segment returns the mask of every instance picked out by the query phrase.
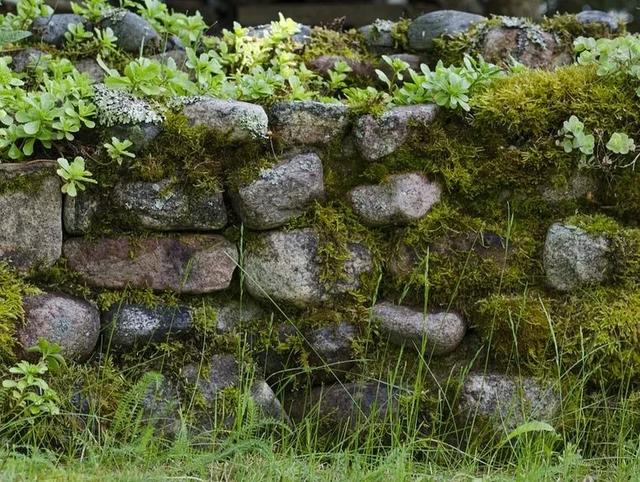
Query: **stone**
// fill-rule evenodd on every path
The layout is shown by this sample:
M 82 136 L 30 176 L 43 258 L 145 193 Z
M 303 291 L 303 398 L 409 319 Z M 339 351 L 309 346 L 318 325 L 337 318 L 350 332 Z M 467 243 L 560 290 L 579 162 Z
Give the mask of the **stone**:
M 538 27 L 519 26 L 515 27 L 502 27 L 490 28 L 485 34 L 482 46 L 482 54 L 486 61 L 498 64 L 508 63 L 512 58 L 526 66 L 532 68 L 553 69 L 560 66 L 571 64 L 573 60 L 572 56 L 557 40 L 553 34 L 545 31 Z
M 372 254 L 363 245 L 356 243 L 348 244 L 349 258 L 345 261 L 343 278 L 333 283 L 321 280 L 321 267 L 318 252 L 320 240 L 318 234 L 311 228 L 287 231 L 272 231 L 257 236 L 248 242 L 244 257 L 245 282 L 249 293 L 256 298 L 288 303 L 301 307 L 326 303 L 334 296 L 358 289 L 360 285 L 360 277 L 373 270 Z
M 150 146 L 152 142 L 162 131 L 161 126 L 151 123 L 144 123 L 115 125 L 104 129 L 104 137 L 109 140 L 113 137 L 123 140 L 129 140 L 133 144 L 127 149 L 134 153 L 138 153 Z M 124 163 L 128 162 L 126 158 Z
M 223 141 L 230 143 L 241 143 L 266 138 L 268 131 L 268 118 L 264 109 L 260 106 L 246 102 L 231 100 L 225 100 L 207 97 L 197 97 L 189 100 L 184 107 L 182 112 L 192 126 L 204 126 L 209 129 Z
M 373 23 L 362 27 L 358 29 L 363 36 L 367 46 L 374 51 L 381 53 L 389 53 L 395 51 L 396 42 L 392 34 L 394 26 L 394 21 L 378 19 Z
M 325 146 L 334 142 L 341 141 L 346 134 L 350 124 L 347 105 L 339 103 L 325 103 L 314 101 L 285 101 L 276 103 L 270 110 L 270 117 L 271 129 L 276 139 L 286 146 Z
M 578 22 L 585 25 L 594 24 L 599 24 L 607 29 L 610 33 L 617 33 L 620 29 L 622 18 L 601 10 L 584 10 L 578 13 L 577 13 L 575 17 Z
M 373 65 L 368 62 L 337 55 L 322 55 L 307 62 L 307 67 L 322 76 L 328 76 L 330 70 L 334 70 L 337 63 L 340 62 L 346 62 L 351 69 L 351 74 L 362 78 L 375 78 L 375 70 Z
M 474 373 L 467 376 L 461 388 L 458 405 L 458 417 L 465 425 L 473 420 L 477 423 L 487 424 L 498 432 L 510 431 L 527 420 L 552 421 L 559 407 L 559 400 L 558 396 L 551 387 L 544 387 L 531 378 L 518 378 L 498 373 Z
M 37 65 L 45 67 L 48 63 L 47 54 L 41 50 L 33 48 L 24 48 L 13 54 L 10 66 L 15 72 L 22 73 L 33 68 Z
M 131 182 L 120 182 L 115 186 L 110 200 L 114 211 L 119 211 L 138 226 L 147 229 L 161 231 L 192 230 L 197 231 L 212 231 L 224 228 L 227 223 L 227 213 L 223 198 L 222 192 L 216 191 L 207 192 L 187 191 L 169 179 L 156 182 L 135 181 Z
M 183 306 L 168 306 L 162 305 L 151 307 L 135 304 L 118 304 L 112 306 L 102 317 L 104 332 L 110 350 L 121 353 L 128 351 L 138 344 L 146 344 L 166 341 L 169 337 L 174 338 L 184 336 L 192 332 L 193 326 L 193 317 L 190 308 Z
M 216 330 L 221 333 L 230 333 L 241 327 L 245 324 L 260 320 L 265 320 L 269 318 L 270 312 L 257 303 L 248 296 L 244 296 L 242 300 L 235 299 L 213 300 L 208 300 L 208 306 L 215 311 Z
M 240 388 L 243 381 L 240 364 L 232 354 L 215 354 L 208 361 L 206 373 L 201 372 L 198 365 L 192 364 L 187 365 L 181 370 L 181 374 L 187 384 L 193 385 L 197 384 L 200 393 L 209 406 L 213 408 L 216 402 L 225 389 L 236 387 Z M 253 400 L 265 416 L 276 419 L 287 419 L 284 411 L 274 392 L 264 380 L 257 379 L 253 381 L 251 388 L 251 395 Z
M 551 185 L 552 184 L 542 186 L 539 191 L 545 201 L 552 203 L 559 203 L 565 201 L 575 201 L 581 199 L 590 199 L 593 193 L 597 188 L 597 181 L 591 176 L 581 172 L 577 172 L 570 177 L 565 185 L 560 187 Z
M 83 16 L 67 13 L 60 14 L 54 14 L 48 17 L 44 16 L 36 17 L 31 26 L 31 31 L 35 40 L 58 47 L 62 47 L 65 42 L 65 34 L 68 30 L 69 25 L 80 24 L 84 25 L 86 31 L 92 31 L 91 25 Z
M 91 58 L 85 58 L 74 61 L 75 68 L 81 73 L 85 74 L 90 78 L 93 83 L 99 83 L 103 81 L 105 76 L 105 72 L 100 66 L 95 59 Z
M 289 414 L 294 421 L 301 421 L 306 416 L 317 417 L 321 424 L 321 429 L 331 431 L 347 428 L 355 429 L 362 421 L 374 421 L 378 422 L 389 421 L 398 416 L 400 408 L 399 403 L 400 389 L 382 383 L 383 382 L 362 382 L 328 385 L 313 388 L 308 396 L 303 396 L 294 400 L 290 408 Z
M 93 219 L 97 212 L 100 205 L 100 196 L 89 185 L 86 191 L 80 192 L 75 197 L 67 196 L 64 197 L 63 216 L 64 229 L 67 234 L 76 235 L 81 235 L 86 233 L 90 230 Z
M 579 227 L 559 223 L 555 223 L 549 228 L 544 246 L 543 261 L 547 284 L 556 290 L 566 292 L 572 291 L 582 286 L 599 284 L 604 282 L 609 278 L 612 267 L 612 250 L 611 241 L 604 235 L 589 233 Z
M 289 38 L 296 43 L 302 45 L 307 45 L 311 40 L 312 30 L 310 26 L 298 23 L 298 31 Z M 271 23 L 257 26 L 248 27 L 246 34 L 249 37 L 262 39 L 267 36 L 271 35 L 272 29 Z
M 345 372 L 353 365 L 354 359 L 352 345 L 358 333 L 357 329 L 352 323 L 345 322 L 335 324 L 331 324 L 311 330 L 306 334 L 305 339 L 309 346 L 309 365 L 313 367 L 324 367 L 333 372 Z
M 97 239 L 73 238 L 66 240 L 63 247 L 64 254 L 68 261 L 69 268 L 77 272 L 90 285 L 101 288 L 122 289 L 126 287 L 137 288 L 149 288 L 155 290 L 170 290 L 179 293 L 196 294 L 213 292 L 226 289 L 229 285 L 238 260 L 237 248 L 222 236 L 216 235 L 205 235 L 185 234 L 172 237 L 158 237 L 130 238 L 125 236 L 107 237 Z
M 433 46 L 433 40 L 444 35 L 451 36 L 465 32 L 473 25 L 487 20 L 485 16 L 454 10 L 440 10 L 427 13 L 418 17 L 411 22 L 408 31 L 408 45 L 412 50 L 421 51 L 430 50 Z
M 80 362 L 89 358 L 93 352 L 100 333 L 100 316 L 98 310 L 93 306 L 85 301 L 62 294 L 50 293 L 24 296 L 23 304 L 25 312 L 25 324 L 18 329 L 16 338 L 24 350 L 37 344 L 38 340 L 42 338 L 61 347 L 61 353 L 66 359 Z
M 282 226 L 295 217 L 303 214 L 305 210 L 313 201 L 324 197 L 323 167 L 321 161 L 315 153 L 297 155 L 279 162 L 275 165 L 261 170 L 256 179 L 244 185 L 232 189 L 231 195 L 235 209 L 245 225 L 253 229 L 263 230 Z
M 424 313 L 422 310 L 418 310 L 403 306 L 399 306 L 388 302 L 379 302 L 373 308 L 372 317 L 379 322 L 381 332 L 388 336 L 389 341 L 400 345 L 411 344 L 420 349 L 424 341 L 428 352 L 435 355 L 441 355 L 449 353 L 455 350 L 461 342 L 466 332 L 466 325 L 460 314 L 445 311 Z
M 429 181 L 426 177 L 419 173 L 408 173 L 389 176 L 382 184 L 357 186 L 348 193 L 349 199 L 355 213 L 363 223 L 369 226 L 379 226 L 405 224 L 415 221 L 423 217 L 440 200 L 442 189 L 438 183 Z
M 149 103 L 122 90 L 108 88 L 102 84 L 94 84 L 93 102 L 96 106 L 96 115 L 98 123 L 103 129 L 105 138 L 117 137 L 121 140 L 128 139 L 134 144 L 128 149 L 137 153 L 144 149 L 159 135 L 163 118 Z
M 115 9 L 100 20 L 99 26 L 104 29 L 108 27 L 112 29 L 117 38 L 116 43 L 117 47 L 129 53 L 138 54 L 142 51 L 149 52 L 153 52 L 159 50 L 162 45 L 162 39 L 149 22 L 139 15 L 127 10 L 121 9 Z
M 147 389 L 140 403 L 141 407 L 141 423 L 144 425 L 151 425 L 155 430 L 154 436 L 162 436 L 172 438 L 178 434 L 183 425 L 183 420 L 181 412 L 181 404 L 180 393 L 176 384 L 162 374 L 156 374 L 157 376 L 151 383 Z
M 401 106 L 390 109 L 381 116 L 366 115 L 359 118 L 356 124 L 354 133 L 357 147 L 362 156 L 369 161 L 375 161 L 395 152 L 407 142 L 413 130 L 430 125 L 435 119 L 439 108 L 434 104 L 421 104 L 423 105 Z
M 0 231 L 0 260 L 6 261 L 22 272 L 41 266 L 47 267 L 53 265 L 61 255 L 62 239 L 62 197 L 59 178 L 56 174 L 56 165 L 54 161 L 39 160 L 29 162 L 0 164 L 0 217 L 2 224 Z

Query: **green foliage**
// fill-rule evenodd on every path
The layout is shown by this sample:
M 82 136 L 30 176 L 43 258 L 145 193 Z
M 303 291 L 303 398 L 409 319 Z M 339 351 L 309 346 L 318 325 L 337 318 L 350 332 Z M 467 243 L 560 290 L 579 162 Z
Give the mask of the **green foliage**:
M 31 36 L 31 33 L 27 31 L 0 29 L 0 46 L 5 46 L 3 45 L 9 44 L 16 43 L 22 40 Z
M 72 197 L 76 197 L 78 190 L 83 192 L 86 188 L 85 183 L 97 183 L 96 179 L 91 179 L 92 173 L 85 169 L 85 160 L 80 156 L 76 156 L 70 164 L 66 158 L 60 158 L 56 161 L 60 167 L 56 172 L 63 179 L 62 192 Z
M 2 387 L 8 394 L 8 410 L 14 413 L 16 418 L 20 421 L 27 421 L 32 425 L 38 416 L 55 416 L 60 414 L 60 400 L 56 391 L 50 388 L 44 377 L 50 372 L 54 374 L 65 362 L 60 353 L 60 347 L 41 338 L 36 346 L 30 347 L 28 351 L 40 355 L 39 361 L 35 364 L 25 360 L 19 362 L 8 370 L 13 376 L 2 381 Z
M 446 67 L 440 60 L 433 71 L 425 64 L 421 65 L 422 75 L 411 72 L 412 81 L 407 83 L 398 91 L 397 102 L 404 104 L 435 102 L 439 105 L 452 109 L 461 108 L 468 112 L 471 108 L 469 101 L 472 96 L 486 88 L 494 78 L 501 75 L 502 71 L 494 65 L 486 62 L 479 56 L 477 60 L 465 55 L 463 65 L 459 67 L 452 66 Z
M 571 116 L 568 120 L 563 123 L 563 127 L 557 134 L 564 137 L 557 143 L 563 147 L 564 151 L 568 153 L 574 151 L 572 150 L 577 149 L 584 155 L 593 155 L 595 140 L 594 135 L 585 133 L 584 124 L 575 116 Z
M 125 157 L 131 158 L 135 158 L 135 154 L 127 150 L 127 149 L 133 145 L 133 143 L 126 139 L 121 141 L 116 137 L 111 137 L 111 143 L 105 143 L 104 146 L 107 151 L 108 156 L 119 165 L 122 165 L 123 161 Z

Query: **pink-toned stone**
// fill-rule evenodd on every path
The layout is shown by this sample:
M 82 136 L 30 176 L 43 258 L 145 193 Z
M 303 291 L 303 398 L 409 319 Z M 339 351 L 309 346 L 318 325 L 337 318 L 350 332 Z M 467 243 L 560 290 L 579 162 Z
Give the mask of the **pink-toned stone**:
M 96 239 L 74 238 L 64 242 L 63 252 L 68 261 L 70 268 L 77 272 L 91 285 L 104 288 L 121 289 L 127 286 L 138 288 L 150 288 L 156 290 L 170 290 L 180 293 L 206 293 L 222 290 L 228 287 L 237 263 L 238 254 L 235 245 L 219 235 L 184 235 L 173 237 L 130 238 L 125 236 Z

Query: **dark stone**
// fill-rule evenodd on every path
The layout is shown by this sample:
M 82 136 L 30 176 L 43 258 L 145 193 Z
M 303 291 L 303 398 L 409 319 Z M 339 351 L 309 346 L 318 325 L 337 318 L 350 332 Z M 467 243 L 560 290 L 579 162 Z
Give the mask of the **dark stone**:
M 151 52 L 158 51 L 162 45 L 162 39 L 149 22 L 142 17 L 130 11 L 121 9 L 116 9 L 100 20 L 100 28 L 111 28 L 118 39 L 116 43 L 118 47 L 126 52 L 134 54 L 139 54 L 142 50 L 146 52 Z
M 89 32 L 92 28 L 91 24 L 82 16 L 68 13 L 54 14 L 49 17 L 36 17 L 33 22 L 31 29 L 34 39 L 53 45 L 57 47 L 62 47 L 65 42 L 65 34 L 68 30 L 68 27 L 73 24 L 82 24 Z
M 440 10 L 427 13 L 417 18 L 411 22 L 408 32 L 408 38 L 409 46 L 412 50 L 421 51 L 430 50 L 433 46 L 433 40 L 444 35 L 451 36 L 467 31 L 472 25 L 487 20 L 486 17 L 470 13 L 453 10 Z

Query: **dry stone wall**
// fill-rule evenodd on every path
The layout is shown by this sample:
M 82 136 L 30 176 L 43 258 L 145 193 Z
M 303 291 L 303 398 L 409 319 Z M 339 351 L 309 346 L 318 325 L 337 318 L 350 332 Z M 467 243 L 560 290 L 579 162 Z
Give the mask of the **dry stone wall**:
M 452 159 L 460 146 L 446 143 L 467 129 L 435 104 L 396 106 L 379 115 L 356 113 L 342 104 L 311 101 L 280 101 L 267 106 L 198 96 L 185 100 L 176 110 L 183 129 L 205 134 L 217 140 L 204 153 L 237 174 L 199 188 L 191 179 L 206 176 L 206 168 L 195 162 L 187 173 L 181 164 L 170 175 L 151 180 L 121 168 L 115 182 L 91 186 L 73 198 L 62 194 L 53 159 L 0 165 L 0 259 L 42 288 L 42 293 L 24 298 L 24 323 L 16 335 L 22 347 L 30 346 L 41 336 L 61 345 L 63 356 L 79 363 L 106 351 L 122 356 L 135 354 L 154 344 L 193 338 L 202 327 L 203 309 L 216 337 L 239 334 L 258 374 L 250 393 L 265 415 L 283 419 L 299 418 L 316 402 L 338 422 L 353 423 L 355 413 L 398 411 L 403 388 L 360 379 L 366 350 L 389 343 L 399 351 L 431 359 L 433 384 L 456 372 L 460 377 L 459 416 L 479 415 L 499 424 L 518 425 L 525 407 L 535 418 L 552 418 L 558 403 L 554 388 L 532 377 L 509 375 L 504 365 L 486 356 L 486 337 L 479 341 L 477 304 L 504 290 L 535 288 L 552 296 L 585 287 L 616 282 L 628 233 L 595 232 L 574 219 L 556 219 L 560 204 L 581 202 L 593 192 L 591 180 L 573 172 L 567 187 L 551 186 L 547 178 L 503 181 L 509 167 L 489 167 L 485 187 L 474 178 L 467 192 L 451 180 L 459 166 L 436 164 L 435 152 L 447 151 Z M 98 84 L 95 95 L 102 135 L 128 138 L 150 166 L 157 160 L 152 148 L 173 127 L 146 102 Z M 197 365 L 186 363 L 145 400 L 149 414 L 163 414 L 163 431 L 176 431 L 177 401 L 186 383 L 197 384 L 207 401 L 240 382 L 239 361 L 222 345 L 208 360 L 209 376 L 200 379 Z M 485 18 L 460 12 L 444 11 L 427 14 L 410 23 L 406 40 L 412 53 L 400 52 L 383 21 L 362 30 L 372 50 L 394 53 L 417 65 L 434 47 L 434 38 L 466 31 Z M 551 34 L 533 39 L 534 26 L 483 26 L 480 49 L 489 56 L 504 58 L 507 51 L 526 66 L 551 68 L 569 62 Z M 468 204 L 509 206 L 533 193 L 541 214 L 529 237 L 514 239 L 481 226 L 474 231 L 459 226 L 483 210 Z M 130 12 L 100 21 L 118 34 L 120 49 L 137 53 L 142 42 L 152 50 L 161 39 L 142 19 Z M 36 29 L 41 41 L 56 45 L 74 16 L 60 16 Z M 282 374 L 293 368 L 305 372 L 311 396 L 298 396 L 282 382 Z M 311 61 L 318 73 L 338 60 L 332 57 Z M 517 149 L 515 140 L 492 151 L 504 156 Z M 63 282 L 46 282 L 53 268 L 64 272 Z M 129 293 L 151 293 L 152 303 L 137 299 Z M 341 216 L 322 210 L 340 204 Z M 212 421 L 203 413 L 199 425 L 205 429 Z M 468 273 L 466 259 L 476 263 L 477 272 Z M 169 142 L 192 142 L 186 135 Z M 485 146 L 472 146 L 478 156 Z M 392 365 L 395 354 L 381 362 Z M 426 249 L 417 249 L 421 235 Z

